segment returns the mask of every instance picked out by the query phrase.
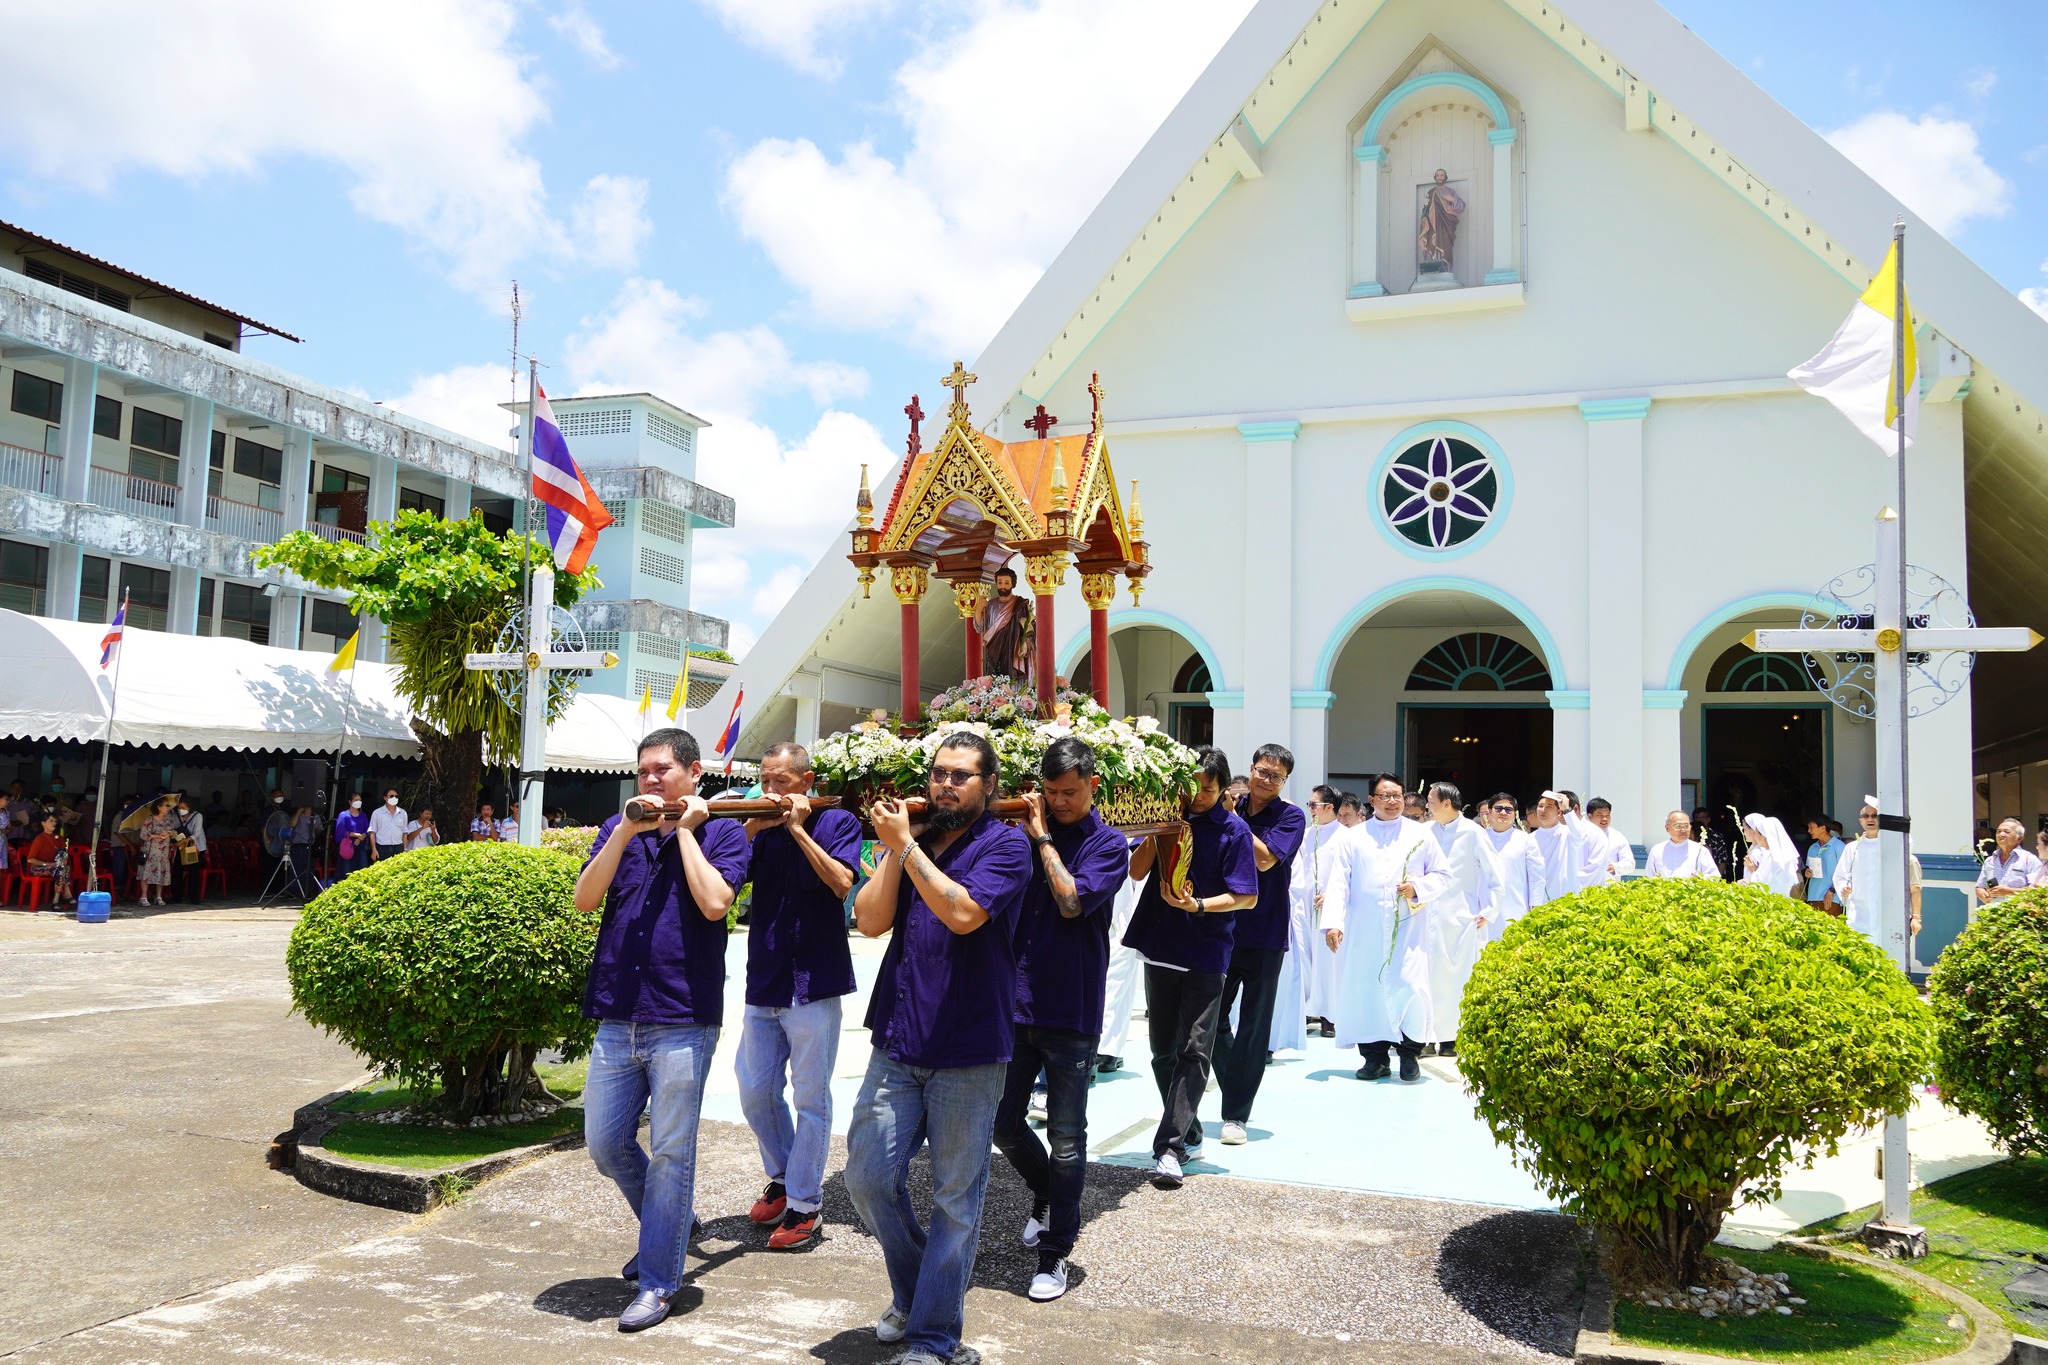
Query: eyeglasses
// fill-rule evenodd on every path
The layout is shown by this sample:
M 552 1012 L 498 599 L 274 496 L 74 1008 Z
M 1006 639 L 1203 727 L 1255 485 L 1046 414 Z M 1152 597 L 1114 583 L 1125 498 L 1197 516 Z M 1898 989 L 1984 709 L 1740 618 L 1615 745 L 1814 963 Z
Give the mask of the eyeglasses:
M 956 788 L 965 786 L 969 782 L 983 776 L 980 772 L 934 767 L 929 770 L 929 781 L 933 786 L 948 785 Z
M 1274 768 L 1268 768 L 1254 767 L 1251 771 L 1251 776 L 1274 784 L 1284 783 L 1288 774 Z
M 1333 803 L 1313 799 L 1305 803 L 1308 808 L 1313 809 L 1331 808 Z

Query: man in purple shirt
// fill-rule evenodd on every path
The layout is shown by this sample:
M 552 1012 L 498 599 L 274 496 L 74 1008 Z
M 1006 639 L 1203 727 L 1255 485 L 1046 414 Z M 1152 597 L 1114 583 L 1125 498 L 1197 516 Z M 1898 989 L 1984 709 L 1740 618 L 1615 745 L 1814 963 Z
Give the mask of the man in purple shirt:
M 1038 1250 L 1038 1269 L 1027 1292 L 1034 1301 L 1057 1299 L 1068 1288 L 1068 1260 L 1078 1235 L 1086 1159 L 1086 1111 L 1089 1081 L 1103 1021 L 1110 917 L 1116 894 L 1128 877 L 1128 847 L 1123 835 L 1103 822 L 1092 806 L 1100 782 L 1093 749 L 1071 735 L 1053 741 L 1040 761 L 1040 791 L 1023 794 L 1030 808 L 1021 826 L 1032 845 L 1034 866 L 1012 936 L 1017 958 L 1014 1014 L 1016 1042 L 994 1128 L 995 1142 L 1034 1194 L 1021 1241 Z M 1041 1069 L 1046 1077 L 1046 1128 L 1051 1150 L 1032 1132 L 1027 1121 L 1030 1096 Z
M 875 872 L 854 897 L 857 926 L 869 938 L 895 930 L 879 969 L 866 1020 L 874 1046 L 852 1117 L 845 1180 L 856 1211 L 881 1244 L 893 1300 L 874 1328 L 879 1341 L 907 1343 L 902 1365 L 974 1365 L 980 1353 L 959 1344 L 988 1172 L 993 1121 L 1013 1047 L 1015 977 L 1011 930 L 1030 878 L 1031 848 L 1025 834 L 997 820 L 990 809 L 1000 787 L 998 757 L 987 740 L 967 730 L 944 736 L 928 771 L 926 824 L 914 831 L 904 802 L 881 800 L 869 810 L 880 845 Z M 907 1186 L 908 1166 L 919 1145 L 928 1141 L 933 1192 L 930 1232 L 917 1227 Z
M 683 730 L 663 727 L 641 739 L 638 755 L 638 793 L 684 807 L 678 815 L 628 821 L 621 813 L 604 821 L 574 889 L 575 905 L 584 912 L 605 908 L 584 997 L 584 1014 L 599 1021 L 584 1091 L 586 1142 L 597 1170 L 615 1182 L 640 1221 L 639 1249 L 621 1273 L 640 1289 L 617 1323 L 621 1331 L 640 1331 L 664 1321 L 680 1279 L 693 1223 L 694 1168 L 703 1085 L 718 1038 L 723 1009 L 725 916 L 748 872 L 749 842 L 736 820 L 708 820 L 709 807 L 695 792 L 702 770 L 696 740 Z M 649 1149 L 642 1149 L 636 1133 L 643 1108 L 650 1113 Z
M 1246 797 L 1237 810 L 1251 833 L 1258 885 L 1257 905 L 1234 915 L 1232 951 L 1219 1005 L 1214 1064 L 1221 1092 L 1222 1144 L 1239 1146 L 1248 1140 L 1246 1127 L 1270 1054 L 1272 1022 L 1289 940 L 1292 862 L 1304 839 L 1307 821 L 1303 811 L 1279 796 L 1295 765 L 1292 753 L 1280 744 L 1266 744 L 1254 751 Z M 1232 1006 L 1242 997 L 1236 1030 L 1231 1026 Z
M 817 1236 L 832 1115 L 831 1079 L 835 1068 L 841 1028 L 841 998 L 856 987 L 842 905 L 853 886 L 861 839 L 860 821 L 849 809 L 812 809 L 808 796 L 815 777 L 805 748 L 786 740 L 769 746 L 761 760 L 759 785 L 781 804 L 781 814 L 748 820 L 743 827 L 751 843 L 752 911 L 749 919 L 744 1023 L 735 1067 L 743 1112 L 757 1140 L 769 1184 L 749 1215 L 757 1225 L 775 1225 L 768 1246 L 779 1251 L 802 1246 Z M 796 1112 L 794 1122 L 782 1090 L 785 1068 Z
M 1123 942 L 1144 955 L 1151 1066 L 1165 1107 L 1153 1144 L 1154 1183 L 1161 1188 L 1179 1188 L 1185 1162 L 1198 1157 L 1203 1137 L 1196 1110 L 1208 1083 L 1219 1004 L 1231 955 L 1234 913 L 1257 905 L 1259 884 L 1250 829 L 1221 800 L 1231 780 L 1229 759 L 1219 748 L 1205 747 L 1198 751 L 1201 767 L 1198 791 L 1185 805 L 1194 844 L 1186 896 L 1169 895 L 1156 864 L 1161 849 L 1158 835 L 1132 853 L 1131 876 L 1147 880 Z

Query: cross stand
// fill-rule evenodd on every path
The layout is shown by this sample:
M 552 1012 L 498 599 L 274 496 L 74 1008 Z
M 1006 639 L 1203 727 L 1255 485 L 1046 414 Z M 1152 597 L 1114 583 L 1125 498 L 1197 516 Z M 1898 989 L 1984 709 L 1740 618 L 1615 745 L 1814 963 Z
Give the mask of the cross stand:
M 609 668 L 617 665 L 618 655 L 607 651 L 550 649 L 555 577 L 552 567 L 543 563 L 532 570 L 527 614 L 527 648 L 523 651 L 466 654 L 464 666 L 473 671 L 524 672 L 521 751 L 519 758 L 519 843 L 538 847 L 546 820 L 542 806 L 544 795 L 545 750 L 549 697 L 549 675 L 552 671 Z

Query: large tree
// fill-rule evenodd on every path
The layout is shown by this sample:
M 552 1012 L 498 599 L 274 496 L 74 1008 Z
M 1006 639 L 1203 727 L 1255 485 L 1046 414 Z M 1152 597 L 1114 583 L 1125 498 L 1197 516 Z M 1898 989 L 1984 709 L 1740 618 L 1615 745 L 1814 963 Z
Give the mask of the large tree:
M 390 523 L 371 523 L 365 543 L 330 541 L 301 530 L 255 552 L 255 563 L 286 568 L 318 587 L 347 591 L 351 611 L 384 621 L 397 691 L 413 712 L 412 727 L 421 745 L 429 798 L 445 831 L 464 831 L 475 811 L 487 751 L 494 761 L 514 759 L 519 749 L 520 717 L 502 701 L 488 674 L 465 668 L 464 654 L 495 650 L 499 635 L 520 603 L 522 549 L 537 563 L 546 563 L 547 547 L 513 533 L 495 534 L 477 517 L 448 520 L 406 509 Z M 555 603 L 567 607 L 600 584 L 594 569 L 576 575 L 556 575 Z M 573 695 L 574 680 L 559 672 L 551 674 L 550 719 L 558 717 Z

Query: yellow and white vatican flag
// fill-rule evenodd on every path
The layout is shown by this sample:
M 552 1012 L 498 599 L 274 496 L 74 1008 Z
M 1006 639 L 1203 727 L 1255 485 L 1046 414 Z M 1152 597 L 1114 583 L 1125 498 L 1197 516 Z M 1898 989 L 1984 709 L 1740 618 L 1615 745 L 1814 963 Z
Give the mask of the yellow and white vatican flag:
M 1877 275 L 1858 300 L 1845 322 L 1817 355 L 1789 372 L 1790 379 L 1833 404 L 1858 429 L 1889 454 L 1895 453 L 1898 444 L 1895 351 L 1899 349 L 1895 323 L 1904 294 L 1898 278 L 1899 247 L 1896 241 Z M 1909 305 L 1904 311 L 1909 323 L 1904 331 L 1902 367 L 1906 377 L 1905 438 L 1909 446 L 1916 435 L 1920 399 L 1915 341 Z

